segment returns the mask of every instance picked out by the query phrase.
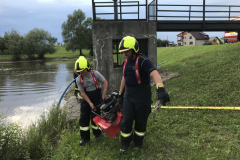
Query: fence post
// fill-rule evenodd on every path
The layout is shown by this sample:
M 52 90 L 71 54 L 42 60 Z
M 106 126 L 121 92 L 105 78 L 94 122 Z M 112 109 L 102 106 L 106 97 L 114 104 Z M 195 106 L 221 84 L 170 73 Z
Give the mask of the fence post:
M 118 20 L 118 11 L 117 0 L 113 0 L 114 2 L 114 20 Z
M 140 8 L 139 4 L 139 0 L 138 3 L 138 21 L 139 19 L 139 6 Z
M 189 6 L 189 22 L 191 18 L 191 6 Z
M 146 21 L 148 21 L 148 0 L 146 0 Z
M 158 0 L 156 0 L 156 22 L 158 18 L 157 19 L 158 15 L 157 16 L 158 11 L 157 13 L 158 7 L 157 9 L 158 4 Z
M 122 12 L 121 3 L 122 5 L 121 0 L 120 1 L 120 20 L 122 20 Z
M 96 17 L 95 4 L 94 0 L 92 0 L 92 5 L 93 19 L 94 23 L 96 21 Z
M 230 16 L 231 12 L 231 6 L 229 6 L 229 20 L 230 22 L 231 14 Z
M 203 32 L 205 29 L 205 0 L 203 0 Z

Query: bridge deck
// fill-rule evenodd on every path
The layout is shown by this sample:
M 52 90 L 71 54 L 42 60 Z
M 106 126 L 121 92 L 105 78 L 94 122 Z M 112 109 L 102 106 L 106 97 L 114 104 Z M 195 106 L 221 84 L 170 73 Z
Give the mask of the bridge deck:
M 145 4 L 141 4 L 140 1 L 118 0 L 112 0 L 108 2 L 95 2 L 95 0 L 92 0 L 93 10 L 93 20 L 95 21 L 102 20 L 127 21 L 131 20 L 136 21 L 157 21 L 157 31 L 240 31 L 240 6 L 234 5 L 205 5 L 205 0 L 203 0 L 203 5 L 185 5 L 159 4 L 160 0 L 153 0 L 148 5 L 148 0 L 146 0 Z M 101 18 L 103 19 L 96 19 L 97 16 Z
M 157 21 L 157 31 L 239 31 L 240 29 L 240 21 L 205 21 L 205 23 L 202 21 Z

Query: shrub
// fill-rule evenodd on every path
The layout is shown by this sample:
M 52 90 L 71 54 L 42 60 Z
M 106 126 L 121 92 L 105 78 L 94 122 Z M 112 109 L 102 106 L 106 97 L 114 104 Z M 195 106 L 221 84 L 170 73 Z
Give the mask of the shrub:
M 212 45 L 212 43 L 210 42 L 206 42 L 202 45 Z

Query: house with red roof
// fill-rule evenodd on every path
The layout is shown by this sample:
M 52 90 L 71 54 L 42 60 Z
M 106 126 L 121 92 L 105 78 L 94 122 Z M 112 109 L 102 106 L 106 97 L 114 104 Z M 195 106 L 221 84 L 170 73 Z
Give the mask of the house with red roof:
M 210 37 L 208 41 L 209 42 L 213 44 L 211 45 L 216 45 L 223 44 L 223 42 L 221 41 L 222 40 L 217 37 Z
M 178 46 L 198 46 L 202 45 L 209 40 L 209 36 L 206 34 L 202 32 L 183 32 L 177 35 L 177 42 Z

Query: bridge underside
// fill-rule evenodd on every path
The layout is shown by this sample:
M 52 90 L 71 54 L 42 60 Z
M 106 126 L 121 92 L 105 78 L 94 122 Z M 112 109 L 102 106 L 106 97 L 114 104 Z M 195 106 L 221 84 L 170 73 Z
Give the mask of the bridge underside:
M 240 21 L 205 21 L 205 23 L 202 21 L 157 21 L 157 31 L 240 31 Z

